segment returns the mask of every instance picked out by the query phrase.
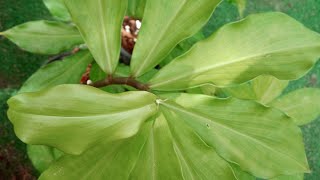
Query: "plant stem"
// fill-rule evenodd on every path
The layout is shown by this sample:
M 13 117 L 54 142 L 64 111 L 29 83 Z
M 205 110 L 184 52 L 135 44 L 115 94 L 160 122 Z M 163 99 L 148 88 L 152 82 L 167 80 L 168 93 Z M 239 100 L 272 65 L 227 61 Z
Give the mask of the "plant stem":
M 146 84 L 144 84 L 130 77 L 116 77 L 108 76 L 106 79 L 98 81 L 90 85 L 98 88 L 107 86 L 116 84 L 121 85 L 127 85 L 135 88 L 139 90 L 146 91 L 148 91 L 150 89 L 148 85 Z

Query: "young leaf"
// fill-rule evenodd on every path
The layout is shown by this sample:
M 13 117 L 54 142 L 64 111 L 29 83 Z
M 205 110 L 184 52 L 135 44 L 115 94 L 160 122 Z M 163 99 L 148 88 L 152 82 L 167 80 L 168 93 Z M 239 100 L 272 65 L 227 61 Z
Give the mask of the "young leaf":
M 221 0 L 176 0 L 172 1 L 164 0 L 150 0 L 147 1 L 144 13 L 143 23 L 139 33 L 139 38 L 135 47 L 131 62 L 131 69 L 134 77 L 138 77 L 147 72 L 161 62 L 178 43 L 198 32 L 202 27 L 207 22 L 215 8 Z
M 77 26 L 88 47 L 96 61 L 104 72 L 108 74 L 113 74 L 117 66 L 120 54 L 121 40 L 121 31 L 122 23 L 126 10 L 128 1 L 126 0 L 64 0 L 67 7 L 72 17 L 73 21 Z
M 138 134 L 130 138 L 116 141 L 106 142 L 90 149 L 79 156 L 66 156 L 50 167 L 40 178 L 41 179 L 113 179 L 135 179 L 139 180 L 162 179 L 222 179 L 235 180 L 232 169 L 229 164 L 218 155 L 213 148 L 206 145 L 194 131 L 179 119 L 165 116 L 160 112 L 156 117 L 151 119 L 145 123 Z
M 60 61 L 53 62 L 41 68 L 36 72 L 27 80 L 19 91 L 19 93 L 39 91 L 48 88 L 53 87 L 57 85 L 64 84 L 79 84 L 82 75 L 85 71 L 89 63 L 93 60 L 91 54 L 87 51 L 81 51 L 76 54 L 66 58 L 64 60 Z
M 173 99 L 175 103 L 168 100 L 161 102 L 161 107 L 167 110 L 165 112 L 166 117 L 172 117 L 172 121 L 185 123 L 209 146 L 215 149 L 219 155 L 228 161 L 237 164 L 245 171 L 249 172 L 255 176 L 262 178 L 271 178 L 283 174 L 289 174 L 309 172 L 307 161 L 304 149 L 302 135 L 300 130 L 290 119 L 281 112 L 275 109 L 266 107 L 252 101 L 248 101 L 233 99 L 217 99 L 209 96 L 201 95 L 179 94 L 163 96 L 169 99 Z
M 289 116 L 293 118 L 294 122 L 298 125 L 304 125 L 316 119 L 320 114 L 320 89 L 312 88 L 303 88 L 305 89 L 300 89 L 292 92 L 284 96 L 277 99 L 270 103 L 270 106 L 277 108 L 284 112 Z
M 41 20 L 42 21 L 38 21 L 28 22 L 17 26 L 4 32 L 0 33 L 9 39 L 21 48 L 25 50 L 33 53 L 46 54 L 56 54 L 71 49 L 75 46 L 83 43 L 83 40 L 78 30 L 74 26 L 60 22 L 49 21 L 45 21 Z
M 306 28 L 295 20 L 284 14 L 271 12 L 262 14 L 252 15 L 239 22 L 229 24 L 224 26 L 209 38 L 194 45 L 192 49 L 182 56 L 179 57 L 162 69 L 159 72 L 154 78 L 150 80 L 151 88 L 155 90 L 161 90 L 165 91 L 185 89 L 209 83 L 222 87 L 243 83 L 256 77 L 263 74 L 273 75 L 279 79 L 286 80 L 295 79 L 303 75 L 313 66 L 320 54 L 320 35 Z
M 128 92 L 120 94 L 110 94 L 90 86 L 80 85 L 61 85 L 53 88 L 33 93 L 28 93 L 20 94 L 11 98 L 8 102 L 9 105 L 8 116 L 14 126 L 16 135 L 24 142 L 30 144 L 39 144 L 52 146 L 70 154 L 80 154 L 92 145 L 103 140 L 112 140 L 130 137 L 138 131 L 141 123 L 154 114 L 156 110 L 155 96 L 147 92 Z
M 288 81 L 280 80 L 272 76 L 263 75 L 254 79 L 250 82 L 233 87 L 222 89 L 226 92 L 232 96 L 237 98 L 244 99 L 254 100 L 259 102 L 262 104 L 267 104 L 269 103 L 279 96 L 280 96 L 283 91 L 287 86 L 289 82 Z
M 67 9 L 64 4 L 63 0 L 43 0 L 44 3 L 50 12 L 53 16 L 55 18 L 62 21 L 71 21 L 71 18 L 69 13 Z

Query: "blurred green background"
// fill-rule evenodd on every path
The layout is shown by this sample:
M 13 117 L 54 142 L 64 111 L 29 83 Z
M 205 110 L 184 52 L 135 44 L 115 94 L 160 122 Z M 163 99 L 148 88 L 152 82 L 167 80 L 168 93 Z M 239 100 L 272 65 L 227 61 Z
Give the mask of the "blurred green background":
M 48 58 L 47 56 L 37 55 L 31 54 L 23 51 L 3 37 L 0 37 L 0 179 L 11 174 L 27 174 L 31 179 L 36 177 L 37 173 L 33 168 L 26 155 L 25 149 L 25 145 L 16 138 L 11 125 L 6 116 L 6 108 L 7 110 L 6 100 L 13 94 L 14 94 L 24 81 L 42 65 Z M 288 14 L 302 23 L 309 28 L 320 33 L 320 0 L 248 0 L 245 16 L 249 14 L 270 11 L 280 11 Z M 0 32 L 19 24 L 29 21 L 43 19 L 52 19 L 48 11 L 43 4 L 41 0 L 0 0 Z M 320 117 L 311 124 L 302 127 L 307 154 L 312 173 L 305 176 L 307 180 L 320 180 Z M 203 30 L 206 36 L 209 35 L 224 24 L 240 19 L 236 6 L 225 0 L 218 8 L 208 23 Z M 291 82 L 289 86 L 284 92 L 287 93 L 293 90 L 304 87 L 320 87 L 320 60 L 313 69 L 305 76 L 298 80 Z

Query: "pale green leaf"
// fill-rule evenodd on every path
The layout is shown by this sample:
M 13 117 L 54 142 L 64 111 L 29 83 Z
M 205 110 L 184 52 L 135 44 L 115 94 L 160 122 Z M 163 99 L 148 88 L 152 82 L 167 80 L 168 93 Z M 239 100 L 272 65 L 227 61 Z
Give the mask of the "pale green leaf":
M 262 178 L 269 178 L 284 174 L 289 174 L 309 172 L 308 164 L 305 154 L 303 143 L 302 134 L 299 128 L 294 124 L 290 118 L 279 111 L 275 109 L 266 107 L 252 101 L 247 101 L 235 99 L 219 99 L 203 95 L 179 94 L 163 96 L 169 99 L 161 102 L 161 107 L 166 109 L 177 122 L 182 121 L 192 128 L 207 145 L 215 149 L 220 156 L 227 160 L 240 166 L 243 171 L 249 172 L 255 176 Z M 175 103 L 169 100 L 173 99 Z
M 34 21 L 25 23 L 14 27 L 4 32 L 0 33 L 0 35 L 3 35 L 9 39 L 21 48 L 25 50 L 33 53 L 46 54 L 55 54 L 59 53 L 63 51 L 69 50 L 78 45 L 83 43 L 83 40 L 78 30 L 74 26 L 60 22 L 49 21 L 45 21 L 41 20 L 42 21 Z
M 271 76 L 260 76 L 252 81 L 252 85 L 256 96 L 257 101 L 263 104 L 267 104 L 274 100 L 275 99 L 280 96 L 284 89 L 288 86 L 289 82 L 290 81 L 280 80 Z
M 258 77 L 247 83 L 238 86 L 222 89 L 230 95 L 237 98 L 244 99 L 254 100 L 263 104 L 268 104 L 279 96 L 280 96 L 283 91 L 288 85 L 289 81 L 281 80 L 278 79 L 274 77 L 265 75 L 263 75 Z
M 316 119 L 320 114 L 320 89 L 312 88 L 303 88 L 305 89 L 300 89 L 292 92 L 277 99 L 270 103 L 270 106 L 276 107 L 277 108 L 284 112 L 289 116 L 293 118 L 294 122 L 298 125 L 304 125 Z
M 45 170 L 57 159 L 63 155 L 63 153 L 53 148 L 47 146 L 39 145 L 28 145 L 27 148 L 27 152 L 28 156 L 31 161 L 33 165 L 39 172 L 43 172 Z
M 270 179 L 271 180 L 304 180 L 304 174 L 295 174 L 297 175 L 293 175 L 281 176 Z
M 24 84 L 20 90 L 19 93 L 39 91 L 40 90 L 62 84 L 79 84 L 82 74 L 85 72 L 88 65 L 93 60 L 92 57 L 88 51 L 81 51 L 76 54 L 66 58 L 61 61 L 56 61 L 49 64 L 41 68 L 30 77 Z
M 64 4 L 63 0 L 43 0 L 44 3 L 50 12 L 53 16 L 55 18 L 59 20 L 66 21 L 71 21 L 71 18 L 69 13 L 67 9 Z
M 233 172 L 229 164 L 224 160 L 210 147 L 206 145 L 194 131 L 179 119 L 159 113 L 156 117 L 147 121 L 138 134 L 130 138 L 116 141 L 106 142 L 92 148 L 79 156 L 72 156 L 68 155 L 64 157 L 48 169 L 40 178 L 48 180 L 53 179 L 69 180 L 70 179 L 92 179 L 96 180 L 133 179 L 141 180 L 162 179 L 186 180 L 199 179 L 223 179 L 230 180 L 235 179 Z
M 221 0 L 173 0 L 149 0 L 146 4 L 142 26 L 139 33 L 139 37 L 132 56 L 131 65 L 133 76 L 138 77 L 149 71 L 162 61 L 178 43 L 198 32 L 201 28 L 207 22 L 215 8 Z
M 64 0 L 67 7 L 71 15 L 73 21 L 77 26 L 80 32 L 88 47 L 96 61 L 104 72 L 108 74 L 113 74 L 117 66 L 120 54 L 121 40 L 121 31 L 122 23 L 126 10 L 128 1 L 126 0 Z
M 244 20 L 226 25 L 219 30 L 207 39 L 198 43 L 187 53 L 179 57 L 162 69 L 155 76 L 150 82 L 152 89 L 165 91 L 186 89 L 208 83 L 222 87 L 234 85 L 243 83 L 263 74 L 276 76 L 279 79 L 286 80 L 295 79 L 300 77 L 306 73 L 314 64 L 320 55 L 320 36 L 316 33 L 306 28 L 295 20 L 282 13 L 273 12 L 247 16 Z
M 138 131 L 141 123 L 154 114 L 156 109 L 155 96 L 147 92 L 128 92 L 120 94 L 110 94 L 93 87 L 82 85 L 61 85 L 53 88 L 34 93 L 25 93 L 12 97 L 8 102 L 9 106 L 8 115 L 9 119 L 13 123 L 16 135 L 25 143 L 47 145 L 58 148 L 66 153 L 75 154 L 80 154 L 89 147 L 104 139 L 112 139 L 110 140 L 125 138 L 132 136 Z
M 137 18 L 142 19 L 144 14 L 144 10 L 146 5 L 146 1 L 148 0 L 128 0 L 128 5 L 127 14 L 128 16 Z

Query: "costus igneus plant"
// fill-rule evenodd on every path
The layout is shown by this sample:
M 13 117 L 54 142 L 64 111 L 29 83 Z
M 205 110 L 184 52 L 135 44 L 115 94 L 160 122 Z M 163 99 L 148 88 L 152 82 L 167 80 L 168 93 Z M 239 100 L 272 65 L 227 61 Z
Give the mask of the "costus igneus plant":
M 243 180 L 259 178 L 270 179 L 303 179 L 303 174 L 310 172 L 305 153 L 301 131 L 299 127 L 317 118 L 320 111 L 319 103 L 320 97 L 319 89 L 309 88 L 299 90 L 283 96 L 279 96 L 290 81 L 303 76 L 313 67 L 320 55 L 320 35 L 308 29 L 292 18 L 282 13 L 274 12 L 250 15 L 239 21 L 225 25 L 208 37 L 194 44 L 191 49 L 172 60 L 163 62 L 173 49 L 184 40 L 197 34 L 209 19 L 220 0 L 98 0 L 64 0 L 54 1 L 46 0 L 45 3 L 58 21 L 36 21 L 26 23 L 0 33 L 30 53 L 55 54 L 68 51 L 77 46 L 85 47 L 61 61 L 54 62 L 41 68 L 24 84 L 19 93 L 8 101 L 9 106 L 8 115 L 14 126 L 16 135 L 24 142 L 31 145 L 44 145 L 42 150 L 51 151 L 50 159 L 57 159 L 47 167 L 38 169 L 42 172 L 40 179 L 68 180 L 85 179 L 99 180 L 104 179 L 116 180 L 133 179 L 143 180 L 158 179 L 192 179 Z M 130 67 L 119 63 L 122 22 L 126 14 L 142 18 L 142 26 L 132 55 Z M 77 84 L 88 64 L 92 64 L 90 75 L 91 81 L 88 85 Z M 30 156 L 40 156 L 38 146 L 28 146 Z M 222 98 L 215 96 L 217 91 L 222 92 L 229 97 Z

